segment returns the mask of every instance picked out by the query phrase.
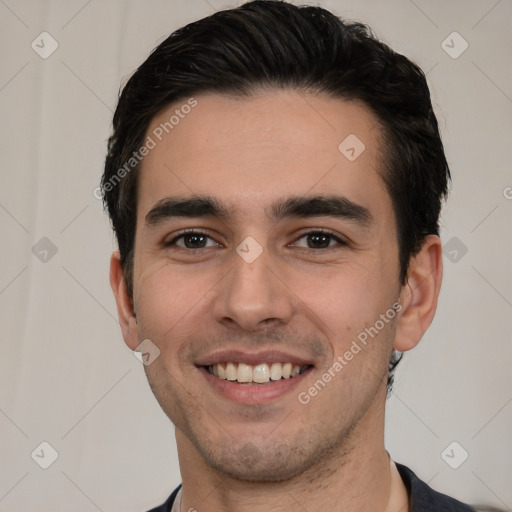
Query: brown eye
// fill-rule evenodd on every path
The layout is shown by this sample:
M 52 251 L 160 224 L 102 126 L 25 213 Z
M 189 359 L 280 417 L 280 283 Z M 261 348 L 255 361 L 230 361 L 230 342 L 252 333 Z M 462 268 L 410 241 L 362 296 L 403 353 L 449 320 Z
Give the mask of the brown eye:
M 307 243 L 309 248 L 318 249 L 326 248 L 330 246 L 332 240 L 332 236 L 328 234 L 319 233 L 317 234 L 311 234 L 307 235 Z
M 337 237 L 330 233 L 326 232 L 319 231 L 317 232 L 311 232 L 301 236 L 298 240 L 294 245 L 303 248 L 318 250 L 319 249 L 327 249 L 339 245 L 343 245 L 343 242 Z
M 185 247 L 192 249 L 205 247 L 207 242 L 207 237 L 203 235 L 197 234 L 191 234 L 183 236 L 183 242 Z
M 216 247 L 220 244 L 218 244 L 206 234 L 197 232 L 187 232 L 181 234 L 173 239 L 169 242 L 164 245 L 169 246 L 176 246 L 187 249 L 200 249 L 208 247 Z

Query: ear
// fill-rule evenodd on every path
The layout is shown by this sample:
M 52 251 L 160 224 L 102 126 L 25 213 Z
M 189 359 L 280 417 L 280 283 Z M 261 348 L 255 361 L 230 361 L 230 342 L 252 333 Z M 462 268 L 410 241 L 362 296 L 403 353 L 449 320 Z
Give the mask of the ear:
M 118 315 L 123 337 L 128 347 L 133 351 L 139 345 L 138 330 L 136 319 L 133 308 L 131 297 L 129 296 L 120 260 L 120 255 L 119 251 L 115 251 L 111 256 L 110 265 L 110 283 L 116 300 Z
M 431 323 L 435 314 L 443 273 L 442 244 L 440 238 L 435 235 L 428 235 L 423 243 L 420 252 L 410 260 L 406 283 L 401 290 L 400 297 L 401 311 L 397 326 L 394 348 L 399 351 L 406 351 L 415 347 Z

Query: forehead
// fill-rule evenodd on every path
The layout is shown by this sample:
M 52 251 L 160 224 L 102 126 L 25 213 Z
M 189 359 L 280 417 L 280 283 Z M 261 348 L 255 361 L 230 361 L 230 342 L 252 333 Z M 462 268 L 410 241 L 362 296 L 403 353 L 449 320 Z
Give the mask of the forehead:
M 177 102 L 163 110 L 152 120 L 146 135 L 154 146 L 143 159 L 139 181 L 138 210 L 139 217 L 161 198 L 167 196 L 213 195 L 233 207 L 242 206 L 249 212 L 280 199 L 285 194 L 294 196 L 330 194 L 340 192 L 359 202 L 376 201 L 379 194 L 381 204 L 389 200 L 380 174 L 383 167 L 382 156 L 381 131 L 376 117 L 366 106 L 358 102 L 284 90 L 261 93 L 250 97 L 235 98 L 217 94 L 203 94 Z

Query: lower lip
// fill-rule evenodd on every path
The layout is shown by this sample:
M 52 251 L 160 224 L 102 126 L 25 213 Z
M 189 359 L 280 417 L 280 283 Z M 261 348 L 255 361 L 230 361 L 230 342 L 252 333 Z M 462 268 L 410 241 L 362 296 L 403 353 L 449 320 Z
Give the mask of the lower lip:
M 209 373 L 205 366 L 198 369 L 211 387 L 220 394 L 230 400 L 242 404 L 260 404 L 269 402 L 277 399 L 290 392 L 300 384 L 308 373 L 312 370 L 312 366 L 297 376 L 286 379 L 282 379 L 264 384 L 241 384 L 231 381 L 219 378 Z

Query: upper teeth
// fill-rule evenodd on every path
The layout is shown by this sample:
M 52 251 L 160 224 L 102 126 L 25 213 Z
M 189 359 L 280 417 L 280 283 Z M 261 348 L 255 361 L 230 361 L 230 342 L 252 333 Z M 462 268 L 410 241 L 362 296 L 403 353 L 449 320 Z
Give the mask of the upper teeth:
M 265 363 L 252 366 L 242 363 L 233 363 L 216 364 L 208 367 L 208 371 L 219 378 L 231 381 L 237 381 L 241 383 L 248 383 L 252 382 L 261 383 L 265 383 L 271 380 L 276 381 L 282 378 L 287 379 L 299 375 L 304 368 L 297 365 L 292 365 L 292 363 L 273 363 L 267 364 Z

